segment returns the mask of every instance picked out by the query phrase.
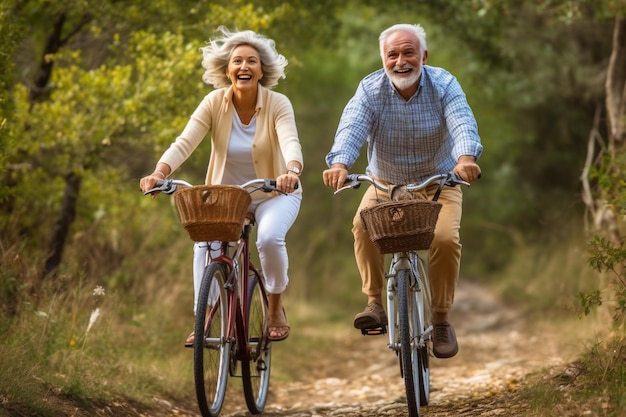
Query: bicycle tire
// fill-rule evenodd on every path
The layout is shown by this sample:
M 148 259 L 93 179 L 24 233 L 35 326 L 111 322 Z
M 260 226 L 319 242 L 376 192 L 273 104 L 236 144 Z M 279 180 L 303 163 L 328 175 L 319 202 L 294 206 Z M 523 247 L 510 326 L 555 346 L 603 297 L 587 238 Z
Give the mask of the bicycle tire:
M 400 349 L 400 358 L 407 400 L 407 405 L 409 413 L 409 417 L 419 417 L 420 413 L 421 399 L 420 388 L 422 376 L 421 371 L 421 360 L 418 343 L 421 331 L 415 331 L 421 328 L 419 315 L 417 311 L 414 297 L 410 285 L 410 271 L 406 269 L 397 270 L 398 308 L 399 333 Z
M 419 305 L 423 306 L 423 314 L 420 321 L 423 325 L 424 331 L 433 325 L 430 281 L 426 272 L 424 262 L 421 257 L 417 259 L 418 272 L 417 279 L 420 279 L 422 291 L 416 292 L 417 301 Z M 420 348 L 419 355 L 421 359 L 420 363 L 421 367 L 420 402 L 421 406 L 426 406 L 429 404 L 430 384 L 430 357 L 432 350 L 432 337 L 430 333 L 424 341 L 424 346 Z
M 251 272 L 248 278 L 248 293 L 246 298 L 248 315 L 247 319 L 248 339 L 248 345 L 250 349 L 250 359 L 241 363 L 244 394 L 248 410 L 253 414 L 259 414 L 263 412 L 267 399 L 270 378 L 271 362 L 271 344 L 268 339 L 267 321 L 268 317 L 268 301 L 267 294 L 257 276 Z
M 194 334 L 194 377 L 197 401 L 203 417 L 217 417 L 220 413 L 224 403 L 229 373 L 230 351 L 230 345 L 227 340 L 228 322 L 228 300 L 225 287 L 226 273 L 224 265 L 217 263 L 210 263 L 205 269 L 199 293 Z M 212 307 L 208 308 L 214 300 Z

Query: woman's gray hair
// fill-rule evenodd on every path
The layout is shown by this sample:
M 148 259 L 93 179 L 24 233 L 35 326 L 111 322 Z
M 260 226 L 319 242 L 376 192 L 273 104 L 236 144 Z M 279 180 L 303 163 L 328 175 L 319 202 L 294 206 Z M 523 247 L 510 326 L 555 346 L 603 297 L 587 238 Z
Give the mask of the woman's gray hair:
M 416 35 L 420 41 L 421 51 L 423 57 L 424 51 L 428 51 L 426 40 L 426 33 L 422 26 L 418 24 L 397 24 L 388 28 L 381 33 L 379 37 L 379 45 L 381 57 L 384 63 L 385 59 L 384 50 L 384 44 L 389 35 L 393 33 L 403 31 L 410 32 Z
M 278 84 L 279 78 L 285 78 L 284 70 L 288 63 L 287 59 L 276 51 L 274 41 L 251 30 L 241 31 L 230 31 L 222 25 L 218 29 L 223 35 L 208 42 L 207 46 L 201 48 L 203 55 L 202 65 L 205 71 L 202 78 L 205 83 L 212 85 L 216 88 L 230 87 L 231 82 L 227 75 L 227 69 L 232 52 L 237 46 L 248 45 L 256 49 L 260 57 L 263 76 L 258 83 L 264 86 L 270 88 Z

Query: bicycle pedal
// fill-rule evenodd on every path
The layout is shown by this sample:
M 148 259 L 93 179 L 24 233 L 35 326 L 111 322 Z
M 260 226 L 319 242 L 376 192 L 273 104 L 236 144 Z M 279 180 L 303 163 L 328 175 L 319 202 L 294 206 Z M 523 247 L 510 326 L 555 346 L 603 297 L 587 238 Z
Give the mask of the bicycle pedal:
M 373 336 L 385 334 L 387 333 L 387 329 L 386 326 L 380 326 L 382 327 L 361 329 L 361 333 L 364 335 L 369 336 Z

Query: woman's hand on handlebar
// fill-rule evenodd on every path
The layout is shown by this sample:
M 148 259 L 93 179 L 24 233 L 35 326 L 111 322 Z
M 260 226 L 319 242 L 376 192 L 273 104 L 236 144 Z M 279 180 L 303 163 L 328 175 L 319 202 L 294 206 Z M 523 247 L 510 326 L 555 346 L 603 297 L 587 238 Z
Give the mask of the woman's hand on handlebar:
M 290 193 L 294 192 L 294 190 L 298 188 L 299 177 L 295 174 L 288 173 L 281 175 L 276 178 L 276 188 L 284 193 Z
M 328 169 L 323 172 L 323 180 L 325 185 L 335 190 L 337 190 L 344 186 L 344 185 L 349 173 L 347 167 L 343 164 L 334 164 Z
M 140 188 L 142 192 L 146 192 L 156 187 L 157 181 L 161 181 L 163 180 L 162 176 L 161 176 L 156 173 L 153 173 L 149 175 L 144 177 L 140 181 Z M 152 198 L 156 198 L 156 196 L 161 192 L 156 191 L 152 193 Z

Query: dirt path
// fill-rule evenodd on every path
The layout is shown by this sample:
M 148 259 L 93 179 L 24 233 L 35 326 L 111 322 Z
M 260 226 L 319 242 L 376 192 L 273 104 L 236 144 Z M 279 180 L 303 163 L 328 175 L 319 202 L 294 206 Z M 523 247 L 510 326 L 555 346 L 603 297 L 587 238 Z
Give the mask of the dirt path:
M 519 387 L 530 373 L 542 368 L 563 365 L 574 359 L 575 354 L 582 345 L 553 331 L 542 331 L 540 326 L 527 324 L 521 313 L 509 308 L 478 285 L 462 282 L 459 287 L 454 311 L 451 320 L 455 325 L 460 346 L 459 354 L 455 358 L 445 360 L 433 359 L 431 363 L 431 387 L 430 406 L 423 408 L 424 416 L 522 416 L 524 404 L 507 404 L 506 398 Z M 283 384 L 273 384 L 265 415 L 270 416 L 407 416 L 404 394 L 404 388 L 395 354 L 388 349 L 386 336 L 363 336 L 356 331 L 342 333 L 336 337 L 336 354 L 310 364 L 312 371 L 308 378 L 298 382 Z M 224 415 L 232 417 L 246 416 L 245 404 L 227 406 Z
M 576 320 L 560 323 L 529 323 L 523 313 L 508 306 L 483 287 L 462 280 L 457 291 L 455 306 L 450 318 L 457 332 L 460 350 L 454 358 L 444 360 L 431 358 L 431 391 L 429 407 L 422 407 L 422 415 L 426 417 L 531 416 L 527 403 L 514 394 L 527 382 L 528 376 L 544 368 L 560 374 L 583 347 L 586 322 Z M 264 417 L 315 417 L 324 416 L 347 417 L 384 416 L 408 416 L 398 361 L 394 353 L 388 349 L 386 336 L 363 336 L 347 322 L 345 328 L 330 335 L 325 334 L 336 346 L 331 355 L 321 357 L 312 345 L 308 367 L 299 381 L 287 383 L 273 380 L 271 386 Z M 184 404 L 173 404 L 155 399 L 158 409 L 152 415 L 185 417 L 200 416 L 193 398 Z M 222 416 L 227 417 L 249 416 L 241 392 L 228 393 Z M 299 326 L 298 332 L 320 331 Z M 147 415 L 143 413 L 132 414 L 128 408 L 126 415 Z M 288 341 L 279 348 L 289 349 Z

